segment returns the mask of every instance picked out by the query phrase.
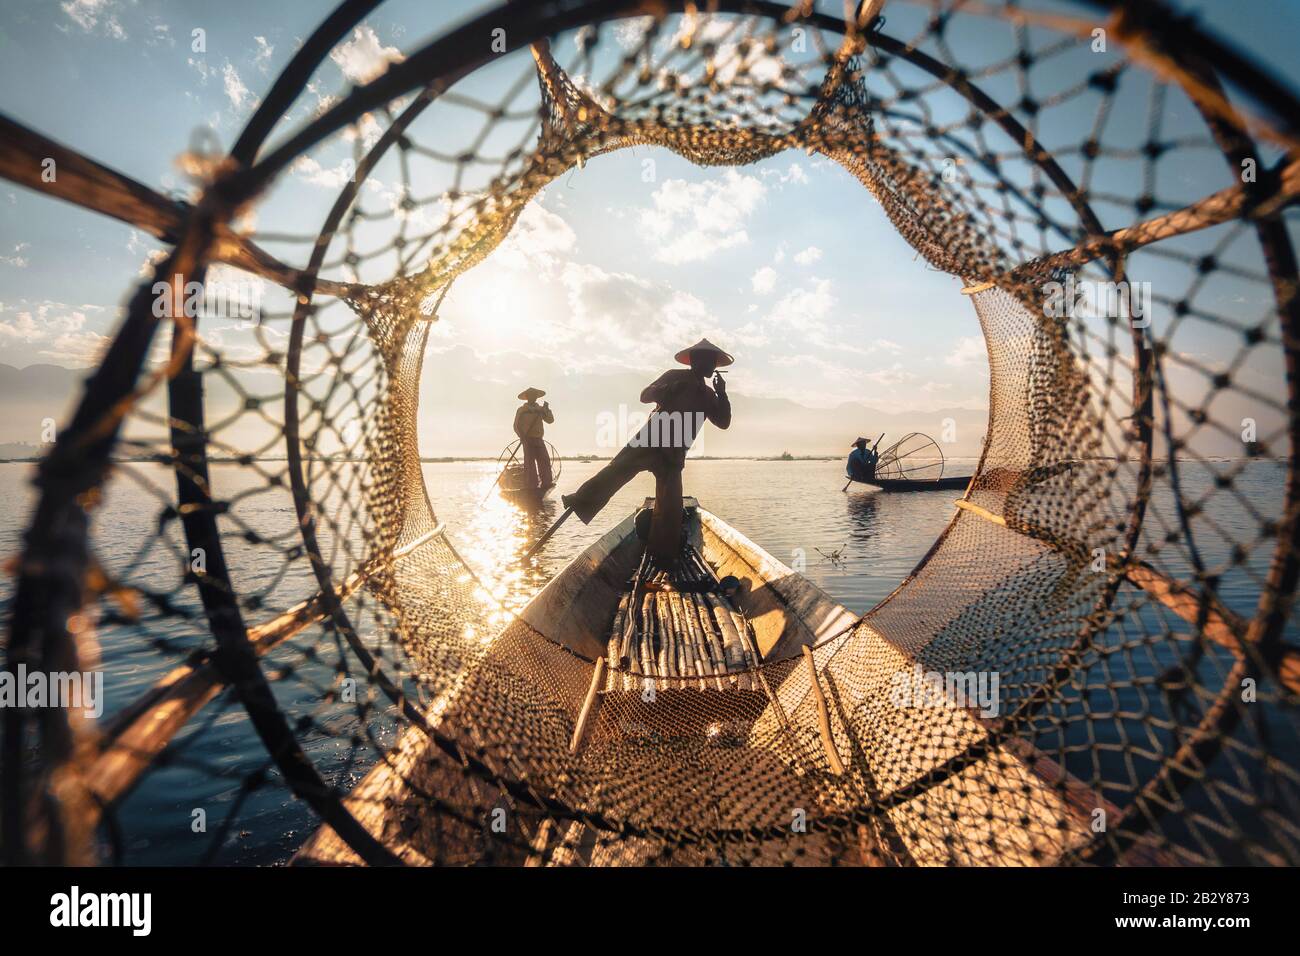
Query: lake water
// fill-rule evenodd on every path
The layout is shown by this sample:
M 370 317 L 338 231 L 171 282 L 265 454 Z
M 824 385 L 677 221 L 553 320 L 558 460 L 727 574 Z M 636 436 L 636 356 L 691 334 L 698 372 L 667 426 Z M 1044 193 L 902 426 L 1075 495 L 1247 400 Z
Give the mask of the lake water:
M 844 493 L 843 463 L 834 461 L 689 461 L 684 477 L 684 491 L 787 565 L 799 568 L 847 608 L 863 613 L 887 595 L 921 558 L 952 517 L 955 491 L 943 491 L 887 496 L 856 483 Z M 653 478 L 643 474 L 623 489 L 588 527 L 572 516 L 548 542 L 533 571 L 519 571 L 517 560 L 564 510 L 555 491 L 535 510 L 525 509 L 495 493 L 483 496 L 496 474 L 491 462 L 425 465 L 426 484 L 440 518 L 446 522 L 463 557 L 487 578 L 503 586 L 506 603 L 518 606 L 563 565 L 654 493 Z M 558 489 L 568 492 L 597 471 L 603 462 L 565 461 Z M 950 473 L 973 473 L 974 459 L 951 462 Z
M 854 485 L 844 493 L 841 461 L 690 461 L 685 474 L 685 491 L 783 562 L 799 568 L 838 601 L 859 614 L 879 603 L 913 568 L 953 517 L 955 491 L 889 495 Z M 177 742 L 168 764 L 148 775 L 118 812 L 121 835 L 111 852 L 127 863 L 185 863 L 203 857 L 223 863 L 272 864 L 285 861 L 314 825 L 311 815 L 280 786 L 246 789 L 247 774 L 264 766 L 271 781 L 277 775 L 239 707 L 225 698 L 210 706 Z M 491 488 L 497 466 L 491 462 L 426 463 L 423 471 L 429 494 L 457 549 L 508 606 L 521 607 L 556 571 L 653 492 L 653 479 L 643 475 L 622 491 L 589 527 L 571 517 L 529 567 L 523 569 L 517 559 L 562 511 L 556 492 L 534 512 L 512 504 Z M 282 551 L 295 545 L 293 501 L 282 487 L 252 494 L 263 482 L 230 464 L 213 469 L 221 495 L 239 499 L 234 515 L 280 550 L 231 547 L 230 564 L 243 593 L 264 593 L 268 610 L 283 608 L 312 592 L 314 584 L 305 561 L 295 561 L 281 577 Z M 149 486 L 169 492 L 169 475 L 159 467 L 140 464 L 112 482 L 97 521 L 99 558 L 111 570 L 165 582 L 184 552 L 173 532 L 162 534 L 176 549 L 173 554 L 153 540 L 161 501 Z M 177 662 L 177 654 L 159 654 L 150 641 L 165 641 L 176 651 L 201 641 L 201 630 L 179 621 L 148 634 L 102 635 L 109 713 L 134 699 Z M 1272 462 L 1250 463 L 1236 484 L 1250 508 L 1227 501 L 1211 512 L 1224 537 L 1203 539 L 1207 564 L 1224 559 L 1230 539 L 1249 540 L 1257 527 L 1251 508 L 1270 518 L 1280 514 L 1283 466 Z M 33 497 L 28 484 L 31 464 L 0 464 L 0 557 L 16 555 Z M 340 787 L 349 787 L 368 770 L 342 737 L 313 733 L 304 745 L 323 772 Z M 1251 613 L 1270 549 L 1261 547 L 1246 568 L 1226 575 L 1221 586 L 1226 603 L 1245 614 Z M 311 680 L 275 685 L 286 708 L 295 714 L 310 706 Z M 559 490 L 572 490 L 603 463 L 565 461 Z M 207 834 L 192 834 L 192 812 L 204 807 L 209 819 Z M 1206 474 L 1189 467 L 1188 484 L 1209 489 Z M 974 460 L 950 462 L 949 473 L 970 473 Z M 0 602 L 10 602 L 12 581 L 0 580 Z M 282 464 L 263 463 L 273 473 Z

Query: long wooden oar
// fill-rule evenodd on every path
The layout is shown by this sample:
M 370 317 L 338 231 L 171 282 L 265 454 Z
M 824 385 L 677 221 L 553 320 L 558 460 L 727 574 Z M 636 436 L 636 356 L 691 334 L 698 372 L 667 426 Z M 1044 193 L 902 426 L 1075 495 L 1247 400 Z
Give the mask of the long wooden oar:
M 484 496 L 480 503 L 480 507 L 487 498 L 498 485 L 505 472 L 514 461 L 522 444 L 521 440 L 514 443 L 515 447 L 509 459 L 506 464 L 499 472 L 497 477 Z
M 562 524 L 573 512 L 573 508 L 567 508 L 553 524 L 521 558 L 521 562 L 530 559 L 536 552 L 540 550 Z

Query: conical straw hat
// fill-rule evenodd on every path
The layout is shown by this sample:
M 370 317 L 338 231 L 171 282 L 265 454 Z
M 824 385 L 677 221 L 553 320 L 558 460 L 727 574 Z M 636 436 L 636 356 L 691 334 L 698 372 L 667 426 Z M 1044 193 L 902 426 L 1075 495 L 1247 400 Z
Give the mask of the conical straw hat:
M 716 353 L 718 357 L 717 366 L 722 367 L 734 363 L 734 357 L 707 340 L 702 338 L 698 343 L 677 353 L 675 358 L 678 363 L 689 365 L 691 360 L 691 353 L 701 350 Z

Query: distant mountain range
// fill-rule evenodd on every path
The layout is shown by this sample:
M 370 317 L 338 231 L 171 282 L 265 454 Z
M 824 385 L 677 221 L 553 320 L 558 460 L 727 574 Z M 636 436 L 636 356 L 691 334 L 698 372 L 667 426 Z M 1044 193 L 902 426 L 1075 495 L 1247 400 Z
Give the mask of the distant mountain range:
M 452 355 L 430 356 L 438 374 L 425 374 L 421 387 L 420 446 L 425 458 L 494 456 L 514 438 L 511 428 L 517 392 L 531 382 L 546 388 L 557 421 L 547 429 L 547 436 L 564 456 L 609 456 L 618 450 L 619 424 L 632 428 L 648 408 L 637 401 L 641 389 L 654 377 L 651 373 L 575 374 L 515 357 L 512 361 L 491 365 L 478 361 L 468 349 L 455 348 Z M 886 441 L 916 429 L 940 439 L 947 419 L 951 419 L 955 441 L 943 446 L 947 456 L 978 455 L 986 423 L 986 411 L 957 408 L 932 411 L 884 410 L 862 403 L 845 403 L 831 409 L 813 409 L 786 398 L 766 398 L 732 392 L 733 424 L 726 432 L 707 425 L 696 442 L 697 453 L 711 457 L 836 456 L 844 454 L 855 437 L 869 433 L 872 440 L 885 431 Z M 39 456 L 44 419 L 66 423 L 89 370 L 39 364 L 20 369 L 0 363 L 0 460 Z M 226 433 L 224 438 L 233 444 L 258 444 L 266 435 Z M 210 395 L 215 414 L 223 412 L 230 397 L 214 387 Z M 260 378 L 255 392 L 267 394 L 266 379 Z
M 654 378 L 655 370 L 596 374 L 571 372 L 546 361 L 509 353 L 486 361 L 460 346 L 428 354 L 420 390 L 421 411 L 419 429 L 422 456 L 427 459 L 494 457 L 514 438 L 511 427 L 519 390 L 530 384 L 545 388 L 557 421 L 547 428 L 547 437 L 564 457 L 610 457 L 621 445 L 620 424 L 629 429 L 649 409 L 637 401 L 641 388 Z M 926 410 L 876 407 L 870 402 L 871 387 L 864 383 L 862 402 L 845 402 L 833 408 L 811 408 L 791 398 L 756 396 L 732 390 L 733 423 L 726 432 L 706 425 L 695 445 L 697 454 L 707 457 L 845 456 L 853 439 L 860 434 L 874 440 L 884 431 L 886 444 L 910 431 L 921 431 L 940 441 L 947 457 L 978 456 L 987 424 L 987 410 L 955 407 Z M 0 363 L 0 460 L 28 459 L 42 455 L 45 419 L 62 426 L 72 412 L 89 370 L 41 364 L 20 369 Z M 252 413 L 221 434 L 224 441 L 235 448 L 260 447 L 271 437 L 264 421 Z M 1245 447 L 1215 431 L 1199 430 L 1196 453 L 1213 457 L 1242 457 Z M 236 396 L 228 385 L 215 378 L 207 382 L 211 417 L 219 420 L 234 411 Z M 276 381 L 263 372 L 248 384 L 251 394 L 275 395 Z M 271 442 L 265 453 L 271 457 L 283 456 L 282 447 Z M 162 413 L 161 395 L 150 398 L 151 410 Z M 1269 448 L 1272 455 L 1286 454 L 1285 445 Z M 1229 421 L 1238 410 L 1230 407 L 1222 416 Z M 1261 434 L 1269 433 L 1261 420 Z
M 44 421 L 48 418 L 60 426 L 70 416 L 88 370 L 76 370 L 48 364 L 31 365 L 21 369 L 0 363 L 0 458 L 26 457 L 19 449 L 11 450 L 8 446 L 12 443 L 40 444 L 44 436 Z

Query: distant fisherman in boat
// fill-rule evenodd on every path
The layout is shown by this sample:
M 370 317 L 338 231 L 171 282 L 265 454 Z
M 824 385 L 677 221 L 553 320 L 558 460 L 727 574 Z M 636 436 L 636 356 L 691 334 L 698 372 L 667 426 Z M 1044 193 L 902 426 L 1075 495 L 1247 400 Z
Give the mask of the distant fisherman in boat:
M 847 469 L 848 477 L 856 481 L 869 483 L 874 481 L 876 468 L 879 460 L 879 455 L 874 447 L 869 447 L 869 440 L 860 436 L 852 445 L 854 450 L 848 455 Z M 876 444 L 878 447 L 879 439 Z
M 537 400 L 546 394 L 544 390 L 530 387 L 517 396 L 525 403 L 517 409 L 514 421 L 514 430 L 519 439 L 524 458 L 524 479 L 533 488 L 541 492 L 554 486 L 551 465 L 544 438 L 544 425 L 554 423 L 554 416 L 548 402 L 538 405 Z
M 562 503 L 588 524 L 620 489 L 642 471 L 650 471 L 656 477 L 656 499 L 649 548 L 657 558 L 671 558 L 677 555 L 682 517 L 682 471 L 688 451 L 705 420 L 724 430 L 731 424 L 731 408 L 723 378 L 715 369 L 732 364 L 734 357 L 704 339 L 676 354 L 675 360 L 691 368 L 667 371 L 641 392 L 640 401 L 656 405 L 646 424 L 607 465 L 572 494 L 562 497 Z M 712 375 L 712 389 L 706 380 Z

